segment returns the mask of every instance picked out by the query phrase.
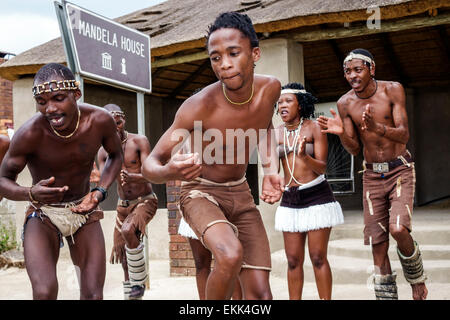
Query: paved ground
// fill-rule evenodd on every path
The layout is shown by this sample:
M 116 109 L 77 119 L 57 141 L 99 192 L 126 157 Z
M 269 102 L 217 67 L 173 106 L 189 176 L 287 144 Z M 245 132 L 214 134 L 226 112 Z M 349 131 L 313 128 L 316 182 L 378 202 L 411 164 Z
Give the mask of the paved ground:
M 150 260 L 149 266 L 150 276 L 150 288 L 144 295 L 144 300 L 171 300 L 198 299 L 194 277 L 169 277 L 169 260 Z M 10 268 L 0 270 L 0 300 L 28 300 L 32 298 L 31 291 L 31 286 L 25 269 Z M 67 253 L 61 252 L 61 257 L 58 264 L 59 292 L 58 299 L 66 300 L 78 299 L 79 295 L 76 272 Z M 374 300 L 373 289 L 369 288 L 365 283 L 357 284 L 333 284 L 333 299 L 342 300 Z M 108 263 L 104 292 L 104 300 L 123 299 L 122 287 L 123 273 L 120 265 L 112 265 Z M 429 300 L 450 300 L 450 283 L 437 283 L 430 280 L 427 284 L 429 291 Z M 274 299 L 279 300 L 288 299 L 287 281 L 285 276 L 275 276 L 271 275 L 271 287 Z M 314 282 L 305 282 L 303 298 L 307 300 L 317 300 L 318 296 Z M 404 300 L 411 299 L 411 290 L 409 285 L 400 283 L 398 290 L 400 299 Z M 346 218 L 346 222 L 351 223 L 359 222 L 361 217 L 358 213 L 353 216 Z M 450 216 L 450 212 L 447 208 L 438 220 Z M 424 214 L 423 219 L 432 220 L 438 216 Z M 62 250 L 67 250 L 67 244 Z M 447 224 L 450 219 L 445 219 Z
M 198 299 L 194 277 L 170 277 L 168 271 L 169 262 L 165 260 L 150 260 L 150 290 L 147 290 L 144 296 L 144 300 L 171 300 Z M 25 269 L 9 268 L 0 271 L 0 300 L 28 300 L 32 298 L 31 291 L 31 286 Z M 61 259 L 58 264 L 59 292 L 58 299 L 67 300 L 74 300 L 79 299 L 78 285 L 75 271 L 69 259 Z M 333 285 L 333 299 L 342 300 L 374 300 L 373 290 L 363 285 Z M 119 265 L 108 265 L 104 293 L 104 300 L 122 300 L 122 271 Z M 450 284 L 428 283 L 429 293 L 429 299 L 436 300 L 450 300 Z M 288 295 L 286 279 L 281 277 L 271 277 L 271 287 L 274 299 L 279 300 L 288 299 Z M 304 288 L 303 299 L 308 300 L 318 300 L 317 290 L 314 283 L 306 282 Z M 399 299 L 406 300 L 411 299 L 411 292 L 408 285 L 399 284 Z

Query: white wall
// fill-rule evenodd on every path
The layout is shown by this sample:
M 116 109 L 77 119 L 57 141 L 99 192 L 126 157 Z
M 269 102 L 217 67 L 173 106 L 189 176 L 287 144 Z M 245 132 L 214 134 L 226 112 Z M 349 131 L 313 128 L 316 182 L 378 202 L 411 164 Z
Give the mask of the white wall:
M 290 40 L 281 39 L 270 39 L 260 41 L 261 54 L 261 58 L 256 64 L 255 73 L 275 76 L 279 79 L 282 85 L 292 82 L 299 82 L 304 84 L 303 49 L 301 45 Z M 272 253 L 273 252 L 284 248 L 282 233 L 274 229 L 274 223 L 275 213 L 279 203 L 271 205 L 261 201 L 259 207 L 267 232 Z M 259 185 L 259 190 L 262 190 L 262 186 L 263 170 L 260 164 L 258 167 Z M 276 114 L 274 109 L 273 123 L 275 128 L 282 123 L 280 116 Z
M 15 131 L 31 117 L 36 113 L 36 108 L 32 93 L 33 77 L 25 78 L 14 81 L 13 88 L 13 101 L 14 123 L 14 127 Z M 25 212 L 28 202 L 23 201 L 21 202 L 16 202 L 16 213 L 15 217 L 16 225 L 16 239 L 21 246 L 22 243 L 21 238 L 21 234 L 25 216 Z M 27 167 L 25 167 L 23 171 L 19 175 L 17 181 L 18 184 L 24 186 L 32 186 L 32 181 L 31 176 Z

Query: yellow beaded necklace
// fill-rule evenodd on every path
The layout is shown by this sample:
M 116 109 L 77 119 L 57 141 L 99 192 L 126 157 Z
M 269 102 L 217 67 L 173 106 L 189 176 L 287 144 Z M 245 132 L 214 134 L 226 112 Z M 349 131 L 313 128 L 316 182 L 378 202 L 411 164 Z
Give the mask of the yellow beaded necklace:
M 235 102 L 230 99 L 229 98 L 226 93 L 225 88 L 225 86 L 222 82 L 222 86 L 224 95 L 228 102 L 235 105 L 243 105 L 251 101 L 253 97 L 254 93 L 254 84 L 252 84 L 252 89 L 250 97 L 245 101 L 243 102 Z

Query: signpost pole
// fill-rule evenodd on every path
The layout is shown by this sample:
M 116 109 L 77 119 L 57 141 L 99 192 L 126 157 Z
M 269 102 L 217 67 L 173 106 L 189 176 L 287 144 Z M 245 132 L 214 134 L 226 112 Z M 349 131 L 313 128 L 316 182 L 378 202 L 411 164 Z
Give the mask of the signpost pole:
M 146 136 L 145 127 L 145 118 L 144 97 L 144 93 L 140 92 L 136 92 L 137 98 L 137 118 L 138 130 L 138 134 Z M 150 275 L 149 268 L 149 254 L 148 237 L 144 235 L 144 254 L 146 269 L 149 275 Z M 146 290 L 150 290 L 150 285 L 149 276 L 148 276 L 146 282 Z M 148 235 L 148 224 L 146 227 L 146 232 Z
M 145 130 L 145 118 L 144 99 L 144 93 L 140 92 L 137 92 L 137 118 L 138 130 L 138 134 L 145 135 L 146 135 Z
M 80 74 L 79 73 L 75 73 L 74 76 L 75 76 L 75 80 L 79 82 L 79 88 L 82 94 L 78 102 L 83 103 L 84 101 L 84 81 Z

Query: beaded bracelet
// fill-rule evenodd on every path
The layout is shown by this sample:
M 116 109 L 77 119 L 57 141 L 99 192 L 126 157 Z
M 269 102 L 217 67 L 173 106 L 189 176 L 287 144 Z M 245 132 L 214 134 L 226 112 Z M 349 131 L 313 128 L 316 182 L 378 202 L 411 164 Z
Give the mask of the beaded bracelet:
M 38 202 L 40 201 L 37 201 L 33 198 L 31 190 L 33 189 L 31 188 L 35 186 L 34 185 L 30 187 L 28 191 L 28 195 L 31 202 L 31 203 L 36 204 L 40 203 Z

